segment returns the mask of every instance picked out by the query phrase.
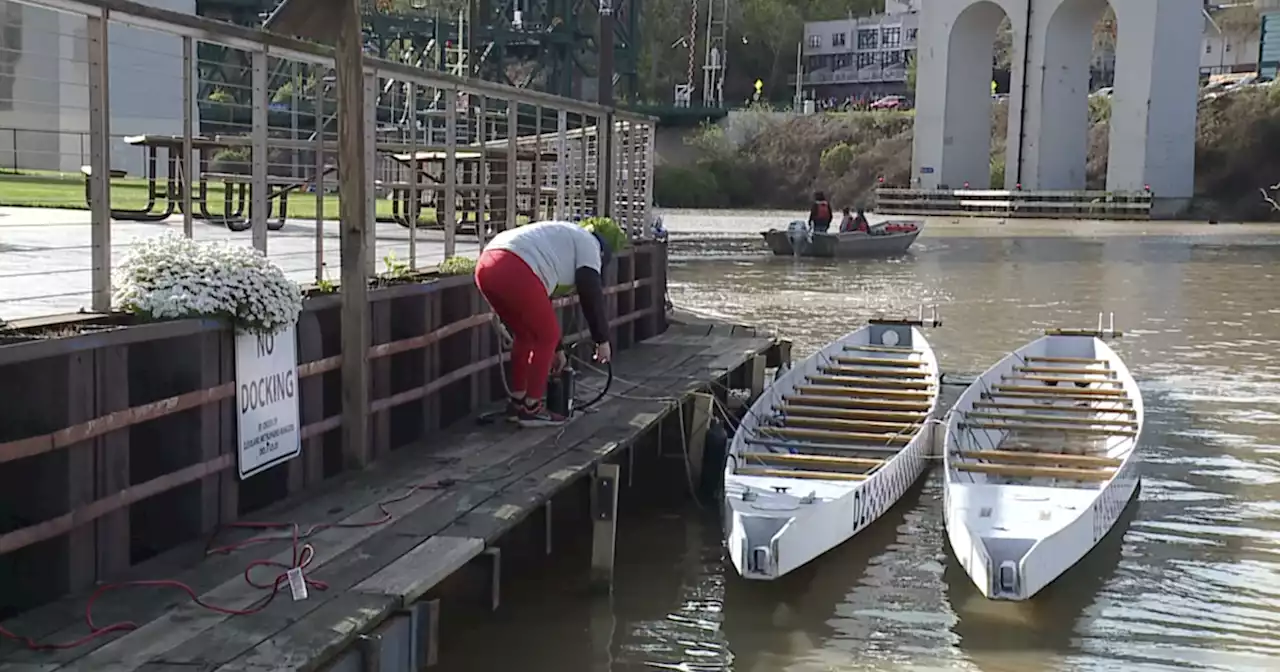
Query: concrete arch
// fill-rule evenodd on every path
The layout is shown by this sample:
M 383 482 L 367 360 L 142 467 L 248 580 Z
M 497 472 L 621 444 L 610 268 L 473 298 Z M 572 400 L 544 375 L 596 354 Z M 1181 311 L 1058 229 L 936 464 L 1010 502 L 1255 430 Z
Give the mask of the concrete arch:
M 1203 25 L 1200 0 L 932 0 L 921 9 L 913 172 L 918 188 L 988 184 L 991 40 L 1002 14 L 1009 16 L 1014 32 L 1005 179 L 1005 189 L 1020 183 L 1028 190 L 1082 190 L 1088 127 L 1088 70 L 1093 26 L 1109 3 L 1117 16 L 1116 65 L 1107 184 L 1107 190 L 1130 191 L 1150 186 L 1162 211 L 1182 207 L 1192 196 L 1199 48 Z

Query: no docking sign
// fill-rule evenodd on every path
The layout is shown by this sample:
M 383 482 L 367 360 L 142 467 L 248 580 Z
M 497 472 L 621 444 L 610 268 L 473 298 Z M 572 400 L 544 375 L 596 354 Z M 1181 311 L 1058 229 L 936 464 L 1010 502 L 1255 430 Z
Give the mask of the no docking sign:
M 298 456 L 301 451 L 299 421 L 296 339 L 296 326 L 292 326 L 273 334 L 237 333 L 236 338 L 236 399 L 238 411 L 239 476 L 244 479 Z

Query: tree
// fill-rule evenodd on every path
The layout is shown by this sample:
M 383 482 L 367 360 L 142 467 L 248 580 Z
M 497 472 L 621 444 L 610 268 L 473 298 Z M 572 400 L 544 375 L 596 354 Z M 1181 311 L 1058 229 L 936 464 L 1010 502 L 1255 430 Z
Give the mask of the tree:
M 908 57 L 906 65 L 906 79 L 907 89 L 914 95 L 916 89 L 917 77 L 917 56 L 916 52 L 912 52 Z

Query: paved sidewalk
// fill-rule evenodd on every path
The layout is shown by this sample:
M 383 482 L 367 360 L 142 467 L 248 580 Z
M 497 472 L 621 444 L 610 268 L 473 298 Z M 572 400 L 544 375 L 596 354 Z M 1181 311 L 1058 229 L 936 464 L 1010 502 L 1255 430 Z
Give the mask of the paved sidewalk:
M 44 208 L 0 208 L 0 319 L 8 320 L 77 311 L 89 307 L 91 287 L 91 245 L 90 212 Z M 269 232 L 268 253 L 294 280 L 305 283 L 316 282 L 316 242 L 315 221 L 289 220 L 283 230 Z M 132 244 L 167 231 L 182 232 L 182 216 L 157 223 L 113 221 L 111 232 L 113 264 L 120 264 Z M 391 252 L 400 263 L 409 261 L 409 230 L 394 223 L 378 223 L 376 255 L 380 272 L 387 254 Z M 419 229 L 417 239 L 417 267 L 432 268 L 443 260 L 443 231 Z M 325 221 L 323 233 L 323 261 L 327 277 L 336 282 L 340 277 L 339 221 Z M 194 237 L 199 240 L 221 240 L 251 246 L 252 232 L 233 233 L 225 227 L 195 220 Z M 478 247 L 472 235 L 459 235 L 456 254 L 475 257 Z

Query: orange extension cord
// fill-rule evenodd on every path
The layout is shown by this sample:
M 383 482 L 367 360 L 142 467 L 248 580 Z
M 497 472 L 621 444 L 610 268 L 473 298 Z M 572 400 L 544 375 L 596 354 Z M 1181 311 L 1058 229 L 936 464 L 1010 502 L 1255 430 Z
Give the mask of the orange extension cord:
M 387 507 L 407 499 L 419 491 L 441 489 L 454 483 L 449 478 L 408 487 L 400 494 L 377 503 L 377 508 L 381 515 L 377 520 L 359 523 L 322 523 L 313 525 L 303 533 L 298 523 L 254 522 L 239 522 L 226 525 L 222 529 L 280 530 L 289 529 L 292 546 L 292 560 L 288 563 L 267 559 L 254 560 L 247 565 L 243 574 L 244 581 L 257 590 L 271 591 L 243 610 L 205 603 L 189 585 L 176 580 L 139 580 L 104 584 L 93 592 L 86 603 L 84 617 L 90 633 L 75 640 L 61 643 L 43 643 L 0 627 L 0 637 L 14 641 L 32 651 L 48 651 L 74 649 L 106 635 L 138 629 L 141 625 L 132 621 L 123 621 L 100 627 L 93 620 L 93 606 L 100 597 L 115 590 L 134 587 L 172 588 L 186 593 L 192 602 L 210 611 L 231 616 L 243 616 L 260 612 L 270 605 L 288 582 L 289 571 L 303 571 L 303 580 L 308 589 L 323 591 L 330 587 L 325 582 L 305 577 L 305 571 L 315 557 L 315 549 L 306 540 L 323 531 L 331 529 L 356 529 L 382 526 L 395 519 Z M 206 548 L 205 556 L 229 554 L 257 544 L 283 540 L 283 536 L 263 534 L 234 544 Z M 261 566 L 281 570 L 270 583 L 260 583 L 252 577 L 253 571 Z

